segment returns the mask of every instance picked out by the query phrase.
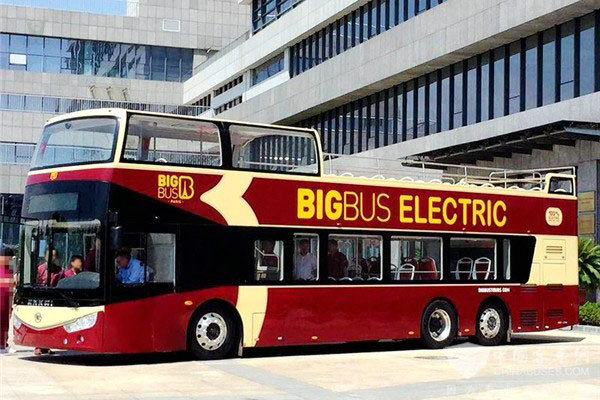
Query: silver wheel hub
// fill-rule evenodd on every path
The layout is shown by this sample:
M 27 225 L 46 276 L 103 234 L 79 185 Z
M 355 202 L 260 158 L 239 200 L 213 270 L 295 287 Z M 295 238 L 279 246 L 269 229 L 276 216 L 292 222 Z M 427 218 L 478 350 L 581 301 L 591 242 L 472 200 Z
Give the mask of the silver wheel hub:
M 430 336 L 435 340 L 439 342 L 446 340 L 450 335 L 452 329 L 450 316 L 446 310 L 440 309 L 436 309 L 430 316 L 428 322 L 428 328 Z
M 497 336 L 500 331 L 501 323 L 501 318 L 497 310 L 493 308 L 486 308 L 481 314 L 479 320 L 479 329 L 482 335 L 487 339 L 491 339 Z
M 215 312 L 210 312 L 203 315 L 197 323 L 196 332 L 196 339 L 198 343 L 203 349 L 211 351 L 219 349 L 225 341 L 227 337 L 227 326 L 223 317 Z

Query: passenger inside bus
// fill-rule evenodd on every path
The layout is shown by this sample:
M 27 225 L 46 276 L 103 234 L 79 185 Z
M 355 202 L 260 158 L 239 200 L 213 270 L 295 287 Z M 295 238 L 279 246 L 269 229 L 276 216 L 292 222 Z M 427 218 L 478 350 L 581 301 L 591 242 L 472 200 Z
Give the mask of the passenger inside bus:
M 334 239 L 329 239 L 328 244 L 328 266 L 329 278 L 332 278 L 338 280 L 346 276 L 347 270 L 349 265 L 347 259 L 345 255 L 339 251 L 338 246 L 338 241 Z
M 64 278 L 68 278 L 74 276 L 78 274 L 82 271 L 83 263 L 83 257 L 80 255 L 74 255 L 71 257 L 70 264 L 70 268 L 65 271 L 61 279 Z
M 145 279 L 145 271 L 144 264 L 139 260 L 131 256 L 131 249 L 126 247 L 122 247 L 116 251 L 116 256 L 115 260 L 118 270 L 116 277 L 119 282 L 125 285 L 138 284 L 144 283 Z
M 294 279 L 299 280 L 315 280 L 317 276 L 317 258 L 314 254 L 310 252 L 310 240 L 306 238 L 303 238 L 298 241 L 297 251 L 294 263 Z
M 62 267 L 58 263 L 58 253 L 56 249 L 52 249 L 52 256 L 50 261 L 49 258 L 50 252 L 47 248 L 44 258 L 45 262 L 38 266 L 37 273 L 37 281 L 38 285 L 47 286 L 48 284 L 53 287 L 56 286 L 61 277 L 63 272 Z M 50 271 L 50 280 L 48 283 L 48 271 Z

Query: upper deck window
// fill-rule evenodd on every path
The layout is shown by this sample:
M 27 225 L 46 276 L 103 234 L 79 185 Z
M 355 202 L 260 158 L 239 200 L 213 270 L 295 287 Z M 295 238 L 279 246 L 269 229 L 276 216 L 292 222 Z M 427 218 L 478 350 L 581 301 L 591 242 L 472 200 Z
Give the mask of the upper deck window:
M 42 168 L 61 165 L 68 165 L 95 162 L 109 161 L 112 157 L 118 123 L 116 119 L 108 117 L 100 117 L 96 118 L 83 118 L 63 121 L 46 126 L 42 134 L 41 139 L 36 148 L 31 168 Z
M 128 130 L 123 159 L 128 160 L 155 163 L 202 166 L 218 166 L 222 165 L 219 129 L 215 124 L 209 122 L 176 118 L 142 115 L 132 115 L 129 120 Z
M 317 153 L 315 138 L 307 132 L 264 127 L 232 125 L 229 127 L 232 149 L 233 167 L 241 169 L 293 173 L 318 174 Z

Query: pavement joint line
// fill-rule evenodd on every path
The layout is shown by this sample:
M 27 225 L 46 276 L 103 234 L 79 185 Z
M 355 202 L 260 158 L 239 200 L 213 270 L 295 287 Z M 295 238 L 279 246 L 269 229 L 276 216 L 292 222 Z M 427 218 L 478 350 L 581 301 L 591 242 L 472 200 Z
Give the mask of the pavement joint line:
M 485 392 L 493 390 L 537 385 L 547 383 L 555 383 L 561 381 L 566 381 L 582 377 L 577 375 L 565 376 L 554 374 L 546 374 L 545 371 L 575 369 L 590 369 L 589 376 L 600 378 L 600 363 L 593 363 L 566 367 L 542 368 L 531 371 L 523 371 L 519 373 L 515 373 L 481 376 L 476 376 L 469 378 L 441 381 L 424 382 L 375 388 L 346 392 L 345 393 L 353 398 L 382 400 L 398 398 L 399 395 L 406 396 L 412 400 L 416 400 L 450 396 L 455 396 Z
M 332 391 L 316 385 L 308 383 L 279 374 L 274 373 L 263 368 L 248 365 L 238 362 L 220 362 L 212 362 L 210 366 L 225 372 L 254 382 L 263 385 L 268 386 L 279 391 L 292 395 L 292 399 L 308 399 L 312 400 L 319 399 L 346 400 L 356 400 L 355 396 L 349 395 L 339 392 Z

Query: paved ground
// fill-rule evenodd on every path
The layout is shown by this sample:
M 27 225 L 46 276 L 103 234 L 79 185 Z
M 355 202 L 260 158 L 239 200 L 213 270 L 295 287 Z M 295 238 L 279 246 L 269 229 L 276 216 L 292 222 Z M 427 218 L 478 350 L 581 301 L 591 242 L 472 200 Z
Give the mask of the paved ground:
M 510 345 L 491 348 L 483 347 L 466 342 L 459 343 L 447 349 L 434 351 L 422 349 L 417 342 L 409 341 L 400 343 L 321 346 L 255 351 L 241 359 L 206 362 L 193 361 L 183 354 L 138 355 L 134 356 L 112 355 L 94 355 L 60 352 L 55 355 L 36 357 L 28 350 L 20 350 L 16 353 L 0 356 L 1 377 L 0 400 L 27 399 L 228 399 L 232 398 L 255 399 L 334 399 L 338 400 L 373 399 L 482 399 L 600 399 L 600 336 L 567 331 L 554 331 L 541 334 L 518 335 Z

